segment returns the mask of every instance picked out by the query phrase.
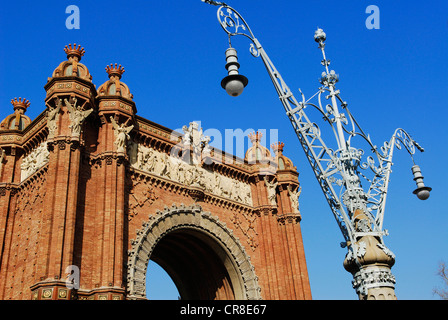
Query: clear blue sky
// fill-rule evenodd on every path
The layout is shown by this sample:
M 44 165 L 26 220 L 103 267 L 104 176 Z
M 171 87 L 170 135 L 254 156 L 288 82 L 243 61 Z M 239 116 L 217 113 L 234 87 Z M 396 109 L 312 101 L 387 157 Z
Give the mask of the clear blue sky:
M 193 120 L 200 120 L 204 129 L 278 129 L 279 140 L 285 143 L 284 153 L 291 158 L 300 172 L 302 228 L 312 292 L 314 299 L 357 299 L 351 284 L 352 276 L 343 269 L 342 264 L 346 251 L 338 245 L 343 239 L 261 61 L 249 54 L 249 42 L 243 38 L 234 40 L 241 65 L 240 72 L 249 78 L 249 84 L 242 96 L 231 99 L 220 86 L 220 80 L 226 75 L 224 54 L 228 39 L 216 20 L 216 8 L 197 0 L 153 1 L 56 1 L 4 2 L 0 12 L 0 119 L 12 113 L 11 98 L 24 96 L 32 102 L 26 114 L 33 119 L 44 110 L 45 83 L 59 63 L 65 59 L 64 46 L 71 42 L 81 44 L 87 52 L 81 61 L 88 67 L 97 87 L 108 79 L 104 67 L 112 62 L 122 64 L 126 70 L 122 80 L 131 88 L 139 115 L 173 129 L 179 128 Z M 424 202 L 416 199 L 412 192 L 415 188 L 410 169 L 413 162 L 403 150 L 395 153 L 384 223 L 390 234 L 384 241 L 397 257 L 392 271 L 397 279 L 396 292 L 398 299 L 436 299 L 431 290 L 441 284 L 436 275 L 439 260 L 448 262 L 447 172 L 445 168 L 448 135 L 444 113 L 447 109 L 448 5 L 447 0 L 413 1 L 358 0 L 336 1 L 257 0 L 235 1 L 226 1 L 242 14 L 297 98 L 299 87 L 309 98 L 320 86 L 317 80 L 323 70 L 320 62 L 322 58 L 313 37 L 316 27 L 322 27 L 327 35 L 327 54 L 332 63 L 330 67 L 340 74 L 338 87 L 362 127 L 378 146 L 389 140 L 397 126 L 406 129 L 427 150 L 415 158 L 422 169 L 426 184 L 434 188 L 430 199 Z M 365 27 L 367 5 L 376 4 L 380 10 L 380 30 L 370 30 Z M 66 6 L 76 4 L 80 10 L 80 30 L 66 29 Z M 150 286 L 157 290 L 158 284 Z

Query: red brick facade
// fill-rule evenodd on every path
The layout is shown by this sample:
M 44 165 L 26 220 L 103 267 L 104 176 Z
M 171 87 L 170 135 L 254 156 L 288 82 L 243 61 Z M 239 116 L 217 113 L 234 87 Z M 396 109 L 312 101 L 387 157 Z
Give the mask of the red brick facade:
M 0 124 L 0 299 L 144 299 L 147 260 L 152 259 L 164 267 L 177 285 L 183 299 L 311 299 L 311 294 L 300 227 L 301 215 L 296 207 L 299 193 L 298 173 L 291 161 L 282 154 L 283 143 L 272 145 L 275 155 L 259 144 L 260 136 L 257 132 L 250 136 L 253 145 L 243 160 L 208 146 L 206 140 L 194 123 L 184 128 L 185 136 L 136 115 L 137 109 L 128 87 L 121 80 L 124 69 L 118 65 L 106 67 L 110 80 L 96 89 L 86 66 L 79 62 L 85 51 L 81 47 L 71 46 L 65 48 L 68 60 L 61 63 L 45 85 L 47 108 L 32 122 L 24 113 L 30 104 L 26 99 L 12 100 L 15 112 Z M 79 269 L 79 287 L 69 288 L 66 281 L 69 265 Z

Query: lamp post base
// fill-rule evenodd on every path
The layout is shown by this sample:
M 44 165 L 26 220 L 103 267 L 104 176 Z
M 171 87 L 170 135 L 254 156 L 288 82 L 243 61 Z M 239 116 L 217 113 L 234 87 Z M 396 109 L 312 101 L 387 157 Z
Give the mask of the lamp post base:
M 346 270 L 353 274 L 353 279 L 352 284 L 360 300 L 397 300 L 394 290 L 395 286 L 395 278 L 391 271 L 391 268 L 395 261 L 393 253 L 383 244 L 381 244 L 377 238 L 371 235 L 362 236 L 356 243 L 350 245 L 351 247 L 344 261 L 344 266 Z
M 397 300 L 394 289 L 395 278 L 392 274 L 390 268 L 387 266 L 369 265 L 364 267 L 353 275 L 354 279 L 352 282 L 353 287 L 356 291 L 360 300 Z
M 397 300 L 394 289 L 393 288 L 385 287 L 381 287 L 377 288 L 373 288 L 368 290 L 368 292 L 367 296 L 361 295 L 359 295 L 359 300 Z

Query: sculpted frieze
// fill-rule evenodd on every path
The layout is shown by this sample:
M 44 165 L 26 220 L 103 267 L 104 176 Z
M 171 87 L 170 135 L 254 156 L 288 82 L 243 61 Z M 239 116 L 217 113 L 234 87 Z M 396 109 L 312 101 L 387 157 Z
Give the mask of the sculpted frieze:
M 41 143 L 38 147 L 34 149 L 27 155 L 22 159 L 21 170 L 21 181 L 24 180 L 46 164 L 49 160 L 49 152 L 47 148 L 47 141 Z
M 236 180 L 230 178 L 213 171 L 207 170 L 199 165 L 189 164 L 179 159 L 153 149 L 131 141 L 128 146 L 129 157 L 131 166 L 137 169 L 169 179 L 187 186 L 201 187 L 205 191 L 209 193 L 251 206 L 252 202 L 251 189 L 249 184 Z

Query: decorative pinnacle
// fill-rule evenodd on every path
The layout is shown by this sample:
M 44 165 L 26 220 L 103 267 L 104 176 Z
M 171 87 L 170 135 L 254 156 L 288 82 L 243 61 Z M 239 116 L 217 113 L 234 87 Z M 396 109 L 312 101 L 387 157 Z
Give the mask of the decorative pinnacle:
M 65 46 L 64 51 L 65 51 L 67 55 L 67 59 L 70 59 L 70 57 L 74 57 L 77 58 L 77 61 L 80 61 L 82 56 L 86 53 L 85 52 L 84 48 L 81 47 L 81 45 L 78 45 L 78 47 L 76 47 L 76 42 L 73 46 L 70 44 L 67 46 Z
M 255 132 L 248 134 L 248 136 L 250 139 L 253 145 L 256 141 L 257 143 L 262 137 L 262 133 L 257 131 L 258 132 Z
M 18 98 L 20 99 L 15 98 L 11 100 L 11 104 L 14 106 L 14 110 L 21 110 L 26 111 L 26 109 L 30 106 L 30 102 L 26 99 L 24 97 L 23 101 L 21 97 Z
M 271 145 L 271 147 L 274 151 L 276 155 L 278 153 L 282 154 L 283 150 L 284 144 L 283 142 L 276 142 Z
M 324 31 L 322 30 L 324 29 L 318 28 L 315 32 L 314 37 L 315 41 L 319 43 L 324 42 L 326 39 L 326 35 Z
M 320 83 L 324 85 L 332 85 L 334 86 L 339 80 L 339 75 L 334 72 L 336 71 L 332 70 L 328 73 L 324 72 L 322 72 L 321 77 L 319 80 Z
M 116 62 L 114 67 L 111 63 L 109 67 L 108 65 L 105 69 L 107 72 L 110 78 L 114 76 L 118 77 L 118 79 L 121 79 L 122 74 L 126 71 L 125 70 L 120 64 L 118 67 Z

